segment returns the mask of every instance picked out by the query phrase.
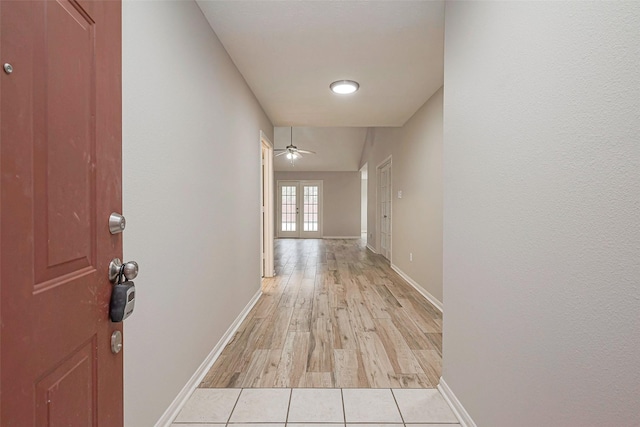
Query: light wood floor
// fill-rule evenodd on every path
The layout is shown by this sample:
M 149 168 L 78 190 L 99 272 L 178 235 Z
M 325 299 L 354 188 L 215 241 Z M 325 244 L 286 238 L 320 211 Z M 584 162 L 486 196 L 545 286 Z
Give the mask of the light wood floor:
M 276 243 L 276 277 L 263 280 L 263 294 L 203 381 L 201 387 L 286 387 L 435 388 L 441 374 L 442 314 L 394 272 L 384 258 L 367 250 L 361 240 L 314 240 L 278 239 Z

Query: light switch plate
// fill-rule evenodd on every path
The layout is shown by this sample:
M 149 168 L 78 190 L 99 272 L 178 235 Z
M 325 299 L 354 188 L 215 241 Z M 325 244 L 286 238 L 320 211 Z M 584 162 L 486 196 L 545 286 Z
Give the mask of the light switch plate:
M 398 199 L 401 199 L 402 197 L 402 190 L 399 190 L 397 194 Z

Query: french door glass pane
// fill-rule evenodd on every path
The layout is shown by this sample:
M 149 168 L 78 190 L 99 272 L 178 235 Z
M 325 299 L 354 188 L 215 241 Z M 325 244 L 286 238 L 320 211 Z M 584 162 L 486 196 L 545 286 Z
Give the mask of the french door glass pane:
M 303 208 L 303 231 L 318 231 L 318 186 L 303 186 L 304 203 Z
M 281 223 L 281 231 L 296 231 L 296 227 L 297 223 L 296 218 L 296 186 L 286 186 L 282 185 L 282 190 Z

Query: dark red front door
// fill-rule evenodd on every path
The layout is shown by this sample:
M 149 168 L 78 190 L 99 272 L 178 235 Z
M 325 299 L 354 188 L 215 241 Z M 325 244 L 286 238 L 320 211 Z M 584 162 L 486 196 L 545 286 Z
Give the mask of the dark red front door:
M 0 70 L 1 124 L 0 147 L 1 200 L 0 223 L 0 315 L 1 319 L 0 342 L 0 426 L 5 427 L 52 426 L 122 426 L 122 353 L 112 354 L 109 337 L 122 326 L 109 321 L 108 310 L 111 288 L 107 272 L 110 259 L 122 256 L 121 235 L 111 235 L 107 229 L 110 212 L 121 212 L 121 7 L 119 1 L 1 1 L 0 5 L 0 60 L 4 67 Z

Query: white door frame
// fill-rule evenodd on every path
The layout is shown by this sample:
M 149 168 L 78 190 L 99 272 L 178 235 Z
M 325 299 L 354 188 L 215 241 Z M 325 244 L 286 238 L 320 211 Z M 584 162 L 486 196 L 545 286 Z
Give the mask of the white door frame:
M 386 258 L 392 263 L 392 239 L 393 197 L 393 184 L 392 161 L 392 156 L 390 155 L 377 165 L 376 172 L 377 186 L 376 193 L 377 197 L 376 204 L 376 224 L 378 253 L 382 254 Z M 382 226 L 380 218 L 382 214 L 381 178 L 381 170 L 388 165 L 389 167 L 389 188 L 388 192 L 389 198 L 389 227 L 387 247 L 386 254 L 383 250 L 381 243 Z
M 361 235 L 365 233 L 365 242 L 369 241 L 368 240 L 368 231 L 371 227 L 368 223 L 368 201 L 369 197 L 368 192 L 368 163 L 366 163 L 360 168 L 361 180 Z M 362 190 L 362 181 L 367 181 L 363 193 Z M 363 206 L 362 201 L 363 195 L 364 195 L 365 203 Z M 362 219 L 364 219 L 364 224 L 362 224 Z
M 274 193 L 273 144 L 261 129 L 260 134 L 261 154 L 260 162 L 261 166 L 260 181 L 261 179 L 260 192 L 261 208 L 262 212 L 260 224 L 261 231 L 260 235 L 261 237 L 260 254 L 262 277 L 271 277 L 275 276 L 274 261 Z
M 279 238 L 323 238 L 323 180 L 277 180 L 277 186 L 278 190 L 277 195 L 277 225 L 277 234 Z M 285 232 L 281 231 L 282 204 L 282 197 L 281 190 L 282 186 L 287 184 L 296 186 L 296 203 L 297 209 L 296 228 L 296 232 Z M 303 231 L 304 205 L 303 196 L 303 189 L 305 185 L 312 185 L 318 187 L 318 230 L 314 232 Z

